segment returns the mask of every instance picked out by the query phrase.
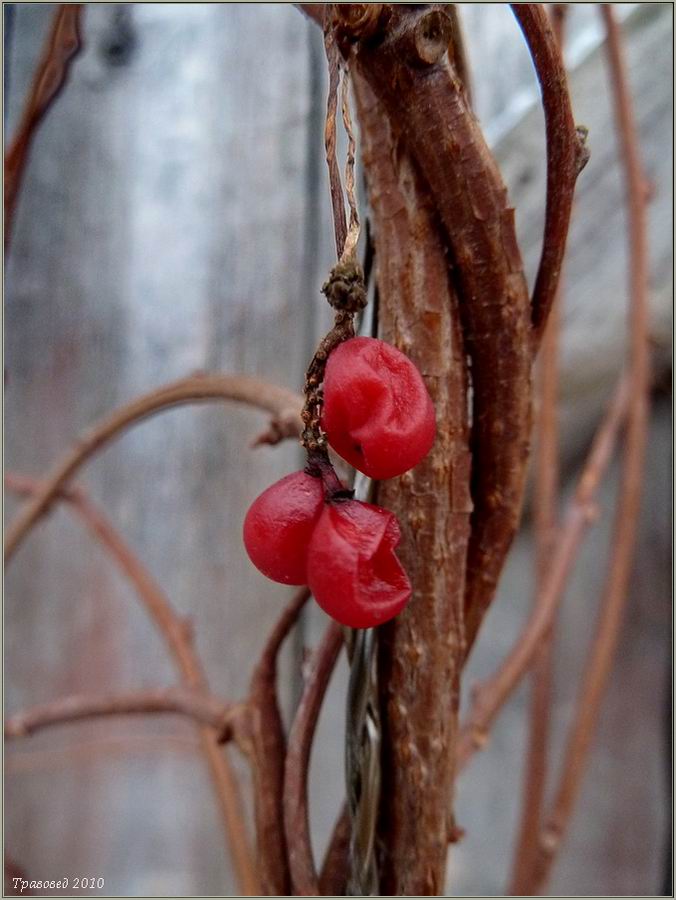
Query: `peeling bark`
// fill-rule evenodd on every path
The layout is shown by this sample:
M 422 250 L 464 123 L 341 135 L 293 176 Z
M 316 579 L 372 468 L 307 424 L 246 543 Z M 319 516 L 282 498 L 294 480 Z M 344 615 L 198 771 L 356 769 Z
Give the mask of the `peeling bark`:
M 379 485 L 378 501 L 398 515 L 403 536 L 398 553 L 410 577 L 414 596 L 404 612 L 379 630 L 379 660 L 383 732 L 382 803 L 378 822 L 382 895 L 430 895 L 443 893 L 448 840 L 448 812 L 453 780 L 459 679 L 463 656 L 463 594 L 470 511 L 466 372 L 455 293 L 450 279 L 445 247 L 429 189 L 421 180 L 409 155 L 391 132 L 386 115 L 363 78 L 354 79 L 374 227 L 379 303 L 380 336 L 406 353 L 421 369 L 437 411 L 438 436 L 430 455 L 411 472 Z

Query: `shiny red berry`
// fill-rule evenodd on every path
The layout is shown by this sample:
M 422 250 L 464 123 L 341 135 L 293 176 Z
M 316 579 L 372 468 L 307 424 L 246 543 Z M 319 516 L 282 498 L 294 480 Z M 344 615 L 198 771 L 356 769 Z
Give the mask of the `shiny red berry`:
M 307 583 L 306 570 L 307 549 L 314 527 L 320 516 L 324 505 L 324 491 L 321 479 L 300 471 L 286 476 L 266 489 L 252 504 L 246 515 L 243 528 L 244 545 L 252 562 L 268 578 L 284 584 L 301 585 Z
M 407 576 L 394 551 L 399 542 L 400 532 L 396 517 L 390 512 L 374 505 L 349 500 L 326 504 L 314 529 L 308 550 L 307 563 L 308 585 L 317 603 L 331 616 L 343 625 L 355 628 L 364 628 L 379 625 L 397 615 L 410 599 L 411 587 Z
M 324 402 L 322 426 L 333 449 L 358 470 L 375 479 L 386 479 L 402 474 L 420 462 L 432 447 L 436 431 L 434 407 L 421 375 L 413 363 L 396 348 L 380 340 L 366 337 L 356 337 L 341 344 L 328 356 L 323 387 Z

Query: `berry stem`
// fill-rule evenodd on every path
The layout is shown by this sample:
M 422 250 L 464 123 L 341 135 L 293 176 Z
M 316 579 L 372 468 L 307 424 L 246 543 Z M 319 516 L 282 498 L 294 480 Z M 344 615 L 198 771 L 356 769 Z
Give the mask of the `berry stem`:
M 367 300 L 362 267 L 353 256 L 348 259 L 340 261 L 331 271 L 328 281 L 323 285 L 322 290 L 330 304 L 336 311 L 333 327 L 320 342 L 307 369 L 304 388 L 305 402 L 301 415 L 304 426 L 300 441 L 309 454 L 322 453 L 328 462 L 325 436 L 321 430 L 322 386 L 327 361 L 330 354 L 339 344 L 355 336 L 354 314 L 365 307 Z
M 321 450 L 308 452 L 308 461 L 305 470 L 308 474 L 321 479 L 325 494 L 326 501 L 331 502 L 352 499 L 354 495 L 354 491 L 345 488 L 338 477 L 329 459 L 325 446 Z

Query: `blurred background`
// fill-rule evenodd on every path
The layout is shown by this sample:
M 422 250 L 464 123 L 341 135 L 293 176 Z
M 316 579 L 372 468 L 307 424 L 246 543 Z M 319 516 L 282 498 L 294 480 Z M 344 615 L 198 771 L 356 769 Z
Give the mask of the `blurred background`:
M 334 258 L 323 147 L 325 64 L 320 30 L 288 4 L 97 4 L 84 7 L 82 51 L 32 147 L 5 269 L 5 470 L 36 477 L 46 472 L 86 427 L 136 395 L 197 370 L 254 374 L 299 391 L 306 363 L 330 318 L 318 290 Z M 575 816 L 550 885 L 551 894 L 660 894 L 670 836 L 671 580 L 672 87 L 673 7 L 650 3 L 621 5 L 643 160 L 654 191 L 649 211 L 655 388 L 638 551 L 623 636 Z M 237 894 L 209 781 L 194 730 L 182 720 L 149 717 L 69 725 L 5 747 L 5 851 L 31 878 L 104 877 L 106 895 Z M 87 466 L 79 480 L 133 546 L 181 613 L 189 616 L 213 692 L 233 701 L 244 696 L 252 666 L 287 594 L 251 567 L 239 539 L 243 515 L 261 488 L 301 464 L 295 443 L 249 450 L 265 421 L 261 414 L 232 405 L 213 404 L 166 412 L 134 428 Z M 5 713 L 72 693 L 132 690 L 174 683 L 176 677 L 161 640 L 128 585 L 68 509 L 57 506 L 34 530 L 7 571 L 5 585 Z M 593 4 L 570 7 L 567 48 L 576 121 L 589 127 L 590 162 L 580 178 L 564 278 L 562 400 L 564 479 L 568 488 L 622 365 L 627 301 L 625 211 L 599 9 Z M 519 30 L 505 4 L 460 4 L 473 77 L 476 109 L 508 183 L 531 282 L 539 254 L 544 208 L 544 139 L 536 80 Z M 450 852 L 449 889 L 453 894 L 492 895 L 505 892 L 518 819 L 529 693 L 524 685 L 498 718 L 489 746 L 469 765 L 458 786 L 457 819 L 467 836 Z M 601 518 L 588 536 L 563 607 L 557 639 L 553 766 L 559 758 L 595 616 L 616 490 L 615 471 L 600 492 Z M 494 670 L 510 647 L 531 605 L 533 548 L 527 516 L 465 679 L 465 689 Z M 337 671 L 324 708 L 312 762 L 311 797 L 315 856 L 322 852 L 343 798 L 343 723 L 346 671 Z M 48 4 L 4 4 L 5 141 L 14 131 L 55 7 Z M 290 716 L 300 688 L 299 661 L 324 628 L 324 613 L 312 608 L 285 654 L 280 680 L 285 716 Z M 245 786 L 248 772 L 236 750 L 227 750 Z M 6 520 L 17 512 L 17 500 L 6 496 Z

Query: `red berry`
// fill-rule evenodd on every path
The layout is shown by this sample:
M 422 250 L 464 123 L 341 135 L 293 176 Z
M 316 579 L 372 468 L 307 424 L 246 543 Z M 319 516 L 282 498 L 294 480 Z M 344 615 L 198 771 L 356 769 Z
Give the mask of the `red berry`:
M 431 449 L 436 433 L 434 408 L 420 372 L 403 353 L 383 341 L 366 337 L 356 337 L 341 344 L 328 356 L 323 385 L 324 403 L 322 425 L 331 447 L 357 469 L 372 478 L 385 479 L 400 475 L 420 462 Z
M 331 616 L 343 625 L 355 628 L 364 628 L 378 625 L 392 618 L 400 612 L 411 596 L 411 587 L 407 576 L 394 552 L 400 538 L 399 526 L 395 516 L 390 512 L 374 505 L 352 500 L 326 504 L 315 527 L 308 551 L 307 564 L 308 585 L 317 603 Z
M 244 545 L 252 562 L 268 578 L 284 584 L 302 585 L 307 583 L 306 570 L 307 549 L 315 525 L 321 514 L 324 504 L 324 492 L 321 479 L 300 471 L 286 476 L 266 489 L 252 504 L 246 515 L 243 528 Z

